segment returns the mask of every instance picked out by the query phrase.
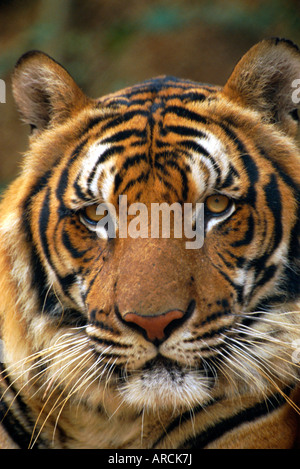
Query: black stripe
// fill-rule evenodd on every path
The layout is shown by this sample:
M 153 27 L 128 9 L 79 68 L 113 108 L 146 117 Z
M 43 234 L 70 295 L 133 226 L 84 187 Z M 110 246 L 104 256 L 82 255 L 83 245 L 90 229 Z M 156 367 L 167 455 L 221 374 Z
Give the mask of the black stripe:
M 254 270 L 255 274 L 255 280 L 254 284 L 252 288 L 248 294 L 248 298 L 252 298 L 254 295 L 256 290 L 263 285 L 268 282 L 276 275 L 278 268 L 279 267 L 273 264 L 267 267 L 266 268 L 266 263 L 269 258 L 268 254 L 264 254 L 264 255 L 260 257 L 247 262 L 246 270 Z M 271 296 L 268 296 L 269 307 L 272 302 Z M 277 291 L 275 295 L 278 301 Z M 285 300 L 286 302 L 286 297 Z
M 213 267 L 218 271 L 229 284 L 235 290 L 237 298 L 237 302 L 240 304 L 243 303 L 243 286 L 237 284 L 233 282 L 229 275 L 226 274 L 223 269 L 222 269 L 215 264 L 213 264 Z
M 124 171 L 128 170 L 131 167 L 143 161 L 147 162 L 147 156 L 143 153 L 139 153 L 141 154 L 135 154 L 134 156 L 128 157 L 127 157 L 122 166 L 121 170 Z
M 175 95 L 174 97 L 177 97 L 185 102 L 190 101 L 197 102 L 201 102 L 205 100 L 206 98 L 205 94 L 193 90 L 193 91 L 179 95 Z M 174 98 L 172 97 L 174 96 L 170 96 L 170 99 Z
M 147 136 L 146 130 L 141 130 L 133 128 L 134 129 L 128 129 L 117 132 L 111 136 L 108 137 L 103 140 L 102 143 L 120 143 L 120 142 L 130 138 L 133 136 L 140 138 L 143 140 L 145 140 Z
M 181 161 L 182 157 L 181 154 L 178 152 L 175 153 L 174 151 L 170 150 L 168 150 L 166 145 L 162 144 L 161 146 L 159 142 L 158 146 L 159 148 L 163 148 L 163 151 L 156 152 L 155 155 L 155 159 L 154 164 L 155 166 L 155 162 L 160 159 L 166 160 L 167 159 L 175 160 L 180 159 Z M 189 153 L 185 154 L 190 158 L 190 154 Z M 156 144 L 158 143 L 156 142 L 155 142 Z
M 256 194 L 255 185 L 259 178 L 259 172 L 256 164 L 253 159 L 246 151 L 243 145 L 242 147 L 238 149 L 242 152 L 246 152 L 240 155 L 240 156 L 242 160 L 248 176 L 249 184 L 247 194 L 242 200 L 247 203 L 252 204 L 250 205 L 255 206 L 256 200 Z
M 288 265 L 285 269 L 282 282 L 281 283 L 281 287 L 283 291 L 283 295 L 274 295 L 274 299 L 268 299 L 268 304 L 272 301 L 276 302 L 289 301 L 296 301 L 300 296 L 299 267 L 297 263 L 300 256 L 300 242 L 299 238 L 300 228 L 300 189 L 299 185 L 292 177 L 285 173 L 278 163 L 268 155 L 266 151 L 260 147 L 258 149 L 263 157 L 272 165 L 278 176 L 292 191 L 296 201 L 298 202 L 298 206 L 297 221 L 291 232 L 290 239 L 288 259 Z
M 133 156 L 127 158 L 124 162 L 121 169 L 120 170 L 115 176 L 114 181 L 114 193 L 118 192 L 119 187 L 123 181 L 123 176 L 120 174 L 126 171 L 131 167 L 138 164 L 142 161 L 146 161 L 147 163 L 147 157 L 145 154 L 141 153 L 142 154 L 136 154 Z
M 172 132 L 184 137 L 190 137 L 205 138 L 206 136 L 207 135 L 203 132 L 192 127 L 190 127 L 179 125 L 175 126 L 171 125 L 170 126 L 162 127 L 163 135 Z
M 63 200 L 64 194 L 67 189 L 69 181 L 69 172 L 71 164 L 80 156 L 82 150 L 86 144 L 88 140 L 88 138 L 86 138 L 80 142 L 75 148 L 72 153 L 67 164 L 63 170 L 60 177 L 59 182 L 56 189 L 56 196 L 60 203 L 60 209 L 63 213 L 65 210 L 65 206 Z
M 247 261 L 247 260 L 245 257 L 236 255 L 227 249 L 226 248 L 225 253 L 228 255 L 234 260 L 234 263 L 235 267 L 241 268 L 244 267 L 244 266 Z
M 186 200 L 189 188 L 187 174 L 186 176 L 186 171 L 181 168 L 178 164 L 178 163 L 172 160 L 166 160 L 165 163 L 166 166 L 169 166 L 174 169 L 178 171 L 181 177 L 182 187 L 182 201 L 184 201 Z
M 48 182 L 51 176 L 52 172 L 50 170 L 39 178 L 37 182 L 34 185 L 30 193 L 23 203 L 23 226 L 26 239 L 30 246 L 30 258 L 31 260 L 30 265 L 32 266 L 31 273 L 32 278 L 31 283 L 31 287 L 38 290 L 38 298 L 40 299 L 44 297 L 45 291 L 44 293 L 46 282 L 46 275 L 44 270 L 40 262 L 36 247 L 33 245 L 32 232 L 31 233 L 30 219 L 31 205 L 35 196 L 44 189 Z M 42 308 L 42 302 L 39 307 Z
M 208 324 L 215 321 L 220 319 L 221 318 L 232 314 L 232 312 L 229 304 L 226 298 L 223 298 L 223 299 L 218 302 L 217 302 L 223 309 L 218 310 L 208 316 L 200 323 L 198 327 L 199 329 Z M 188 341 L 190 340 L 189 338 Z
M 232 269 L 236 269 L 236 264 L 234 264 L 225 259 L 225 258 L 219 251 L 217 254 L 218 256 L 222 261 L 227 268 Z
M 271 240 L 271 244 L 267 252 L 262 256 L 249 262 L 247 268 L 250 269 L 255 269 L 255 275 L 256 279 L 260 276 L 259 280 L 256 280 L 252 289 L 249 293 L 250 298 L 254 295 L 255 291 L 260 287 L 264 285 L 272 279 L 276 274 L 278 269 L 276 265 L 271 265 L 266 268 L 266 263 L 271 255 L 281 242 L 283 233 L 282 224 L 282 210 L 281 195 L 275 174 L 270 175 L 270 182 L 264 186 L 264 190 L 267 204 L 273 215 L 274 219 L 274 227 L 272 230 L 274 234 Z M 232 244 L 235 246 L 240 246 L 242 241 L 250 242 L 253 235 L 253 227 L 248 227 L 248 231 L 246 232 L 244 240 Z M 270 297 L 268 301 L 271 301 Z
M 42 208 L 40 214 L 38 223 L 39 231 L 41 242 L 43 252 L 48 263 L 56 274 L 58 280 L 64 293 L 64 294 L 68 296 L 68 292 L 71 286 L 75 283 L 76 279 L 75 273 L 70 274 L 63 277 L 59 276 L 57 272 L 55 267 L 52 262 L 51 257 L 47 235 L 47 230 L 49 221 L 50 213 L 50 189 L 48 189 L 45 196 Z M 58 302 L 53 293 L 47 290 L 47 291 L 44 295 L 43 313 L 44 311 L 50 312 L 54 310 L 54 306 L 57 306 Z M 44 276 L 43 281 L 43 291 L 45 292 L 48 284 L 47 280 Z M 84 321 L 84 319 L 81 315 L 77 313 L 75 318 Z M 70 310 L 70 319 L 73 315 L 73 310 Z M 64 241 L 68 243 L 66 237 L 64 237 Z
M 216 187 L 220 186 L 221 178 L 221 174 L 222 172 L 217 162 L 213 157 L 200 143 L 193 141 L 188 140 L 184 140 L 179 144 L 183 144 L 187 149 L 204 156 L 206 158 L 212 163 L 213 169 L 217 174 L 216 183 Z
M 132 345 L 121 343 L 117 340 L 116 341 L 104 339 L 105 338 L 100 338 L 96 336 L 89 334 L 89 336 L 91 339 L 99 344 L 107 346 L 113 346 L 114 348 L 121 349 L 125 349 L 132 348 Z M 102 355 L 111 356 L 120 356 L 116 351 L 112 352 L 110 352 L 110 350 L 105 351 L 101 351 L 101 357 Z M 98 323 L 97 327 L 100 327 L 100 323 Z
M 37 292 L 37 299 L 39 303 L 39 308 L 40 312 L 51 314 L 55 310 L 55 317 L 61 317 L 60 309 L 56 307 L 59 304 L 56 295 L 48 288 L 48 278 L 41 262 L 39 254 L 37 249 L 33 242 L 33 238 L 31 228 L 30 215 L 31 205 L 34 197 L 40 192 L 44 190 L 51 175 L 51 170 L 39 179 L 26 199 L 24 203 L 24 208 L 23 225 L 26 239 L 30 246 L 31 283 L 31 288 Z M 50 214 L 49 205 L 50 190 L 48 189 L 45 197 L 39 219 L 39 230 L 40 236 L 43 241 L 44 251 L 45 255 L 50 256 L 49 248 L 46 235 L 46 231 Z M 82 325 L 86 325 L 86 320 L 79 312 L 69 309 L 65 309 L 61 320 L 63 324 Z M 68 276 L 64 279 L 60 278 L 59 281 L 65 288 L 69 287 L 75 280 L 75 276 Z M 47 259 L 51 266 L 50 258 Z
M 154 162 L 154 167 L 160 171 L 164 176 L 170 176 L 170 174 L 166 167 L 165 162 L 163 162 L 163 164 L 156 160 Z M 164 154 L 160 154 L 161 158 L 163 155 Z
M 30 410 L 21 397 L 20 393 L 15 390 L 9 379 L 6 370 L 0 362 L 0 376 L 6 383 L 7 387 L 14 396 L 14 402 L 12 407 L 10 402 L 8 406 L 2 397 L 0 400 L 0 423 L 4 428 L 14 442 L 18 445 L 20 449 L 28 449 L 29 443 L 30 443 L 34 426 L 33 422 L 30 416 Z M 41 436 L 39 436 L 35 445 L 36 450 L 37 449 L 46 447 Z M 29 430 L 25 428 L 14 413 L 17 411 L 16 406 L 18 407 L 18 411 L 22 416 Z
M 179 117 L 182 117 L 191 121 L 197 122 L 198 123 L 207 124 L 208 120 L 207 118 L 195 112 L 189 110 L 184 107 L 177 106 L 173 105 L 174 106 L 169 106 L 165 109 L 164 114 L 174 114 Z
M 118 116 L 114 119 L 103 126 L 102 132 L 112 129 L 127 122 L 135 117 L 139 116 L 143 116 L 147 117 L 149 116 L 149 112 L 145 110 L 138 110 L 140 109 L 136 110 L 128 111 L 123 114 Z
M 101 114 L 101 115 L 90 119 L 90 120 L 86 126 L 82 129 L 81 136 L 85 135 L 85 134 L 91 130 L 100 123 L 105 120 L 107 120 L 108 117 L 112 117 L 109 115 Z M 101 109 L 103 106 L 101 102 L 101 104 Z
M 240 178 L 240 176 L 236 169 L 234 168 L 232 164 L 230 164 L 230 166 L 228 174 L 226 177 L 226 178 L 223 183 L 219 186 L 219 189 L 222 189 L 227 188 L 233 185 L 235 181 L 235 178 Z
M 254 224 L 254 219 L 252 214 L 250 214 L 247 219 L 248 225 L 248 227 L 243 239 L 235 241 L 236 242 L 231 243 L 231 246 L 234 247 L 238 247 L 246 245 L 249 245 L 253 239 L 255 231 L 254 230 L 255 222 Z
M 255 206 L 256 201 L 256 197 L 255 184 L 259 178 L 259 172 L 256 164 L 252 157 L 249 154 L 245 146 L 241 140 L 232 129 L 230 129 L 223 123 L 217 124 L 223 129 L 226 134 L 232 141 L 236 146 L 240 154 L 240 157 L 243 162 L 246 172 L 248 176 L 249 184 L 247 195 L 242 199 L 244 202 L 249 203 Z
M 97 269 L 97 271 L 94 275 L 87 288 L 86 287 L 86 291 L 82 294 L 82 297 L 84 301 L 85 302 L 94 284 L 94 283 L 99 276 L 100 273 L 103 268 L 103 264 L 101 267 Z M 103 252 L 104 251 L 101 251 L 101 255 Z M 99 256 L 98 259 L 96 260 L 99 260 Z
M 48 187 L 43 203 L 42 208 L 40 212 L 38 223 L 39 234 L 41 242 L 42 249 L 45 257 L 48 263 L 55 272 L 56 270 L 52 264 L 50 250 L 47 236 L 47 232 L 50 214 L 50 190 Z M 53 311 L 58 302 L 53 293 L 47 290 L 48 281 L 45 272 L 42 278 L 42 283 L 38 282 L 43 293 L 43 312 L 48 311 Z
M 91 195 L 94 199 L 94 197 L 93 193 L 92 195 L 89 189 L 88 190 L 89 196 L 83 192 L 78 182 L 81 176 L 80 172 L 77 176 L 75 181 L 73 185 L 76 194 L 79 199 L 84 202 L 89 202 L 91 199 Z M 60 215 L 62 213 L 62 209 L 60 207 L 59 211 Z
M 287 174 L 283 171 L 279 164 L 270 157 L 263 148 L 259 147 L 257 150 L 260 152 L 261 156 L 265 158 L 273 167 L 278 175 L 287 186 L 292 189 L 296 198 L 300 203 L 299 196 L 299 192 L 300 188 L 296 181 L 295 181 Z
M 168 191 L 172 191 L 175 195 L 176 199 L 179 201 L 180 199 L 179 194 L 177 190 L 177 186 L 176 189 L 170 182 L 166 181 L 166 179 L 160 177 L 160 182 L 164 184 Z M 169 176 L 170 178 L 170 174 L 169 172 L 164 165 L 155 160 L 154 164 L 155 168 L 161 172 L 164 176 Z
M 38 223 L 39 230 L 39 234 L 41 241 L 42 246 L 44 253 L 45 256 L 50 265 L 51 265 L 50 255 L 50 251 L 48 243 L 47 235 L 46 234 L 48 226 L 50 214 L 50 207 L 49 209 L 50 201 L 50 190 L 48 187 L 43 203 L 42 208 L 40 212 Z
M 96 169 L 98 165 L 103 163 L 105 162 L 113 156 L 117 155 L 122 154 L 124 150 L 124 146 L 122 145 L 116 145 L 104 151 L 100 156 L 96 164 L 95 163 L 95 167 Z
M 229 331 L 231 328 L 232 324 L 228 324 L 217 329 L 212 329 L 205 333 L 201 334 L 194 338 L 188 339 L 187 341 L 188 343 L 192 343 L 198 341 L 202 341 L 213 338 L 213 337 L 218 336 Z M 226 311 L 228 312 L 222 312 L 224 313 L 219 312 L 211 316 L 215 316 L 215 319 L 231 315 L 231 310 Z M 213 321 L 213 317 L 211 320 Z
M 45 188 L 52 174 L 52 170 L 48 170 L 46 173 L 41 176 L 33 186 L 30 193 L 29 194 L 26 198 L 23 204 L 23 212 L 25 216 L 23 218 L 25 230 L 28 235 L 29 235 L 31 241 L 30 233 L 31 234 L 29 227 L 29 219 L 28 215 L 30 212 L 30 207 L 33 200 L 35 196 Z
M 119 187 L 123 181 L 123 177 L 121 177 L 120 173 L 118 173 L 115 175 L 114 182 L 114 193 L 115 195 L 119 188 Z
M 199 143 L 193 140 L 184 140 L 180 141 L 180 145 L 183 145 L 185 148 L 201 155 L 203 155 L 206 157 L 211 157 L 210 153 Z M 216 163 L 217 162 L 213 159 L 212 158 L 212 163 L 215 165 Z
M 185 103 L 193 101 L 196 102 L 201 102 L 207 98 L 205 94 L 198 92 L 194 90 L 189 92 L 187 87 L 184 87 L 178 91 L 174 88 L 174 92 L 169 95 L 162 97 L 163 101 L 166 102 L 178 99 L 181 103 Z M 145 104 L 149 99 L 149 95 L 143 100 L 130 100 L 130 105 L 135 104 Z M 162 88 L 166 89 L 175 87 L 173 85 L 169 86 L 162 86 Z M 151 90 L 156 94 L 157 91 L 159 92 L 160 90 Z M 145 90 L 146 94 L 149 90 Z
M 49 171 L 39 178 L 32 188 L 31 192 L 29 194 L 26 198 L 23 204 L 23 218 L 22 216 L 24 231 L 28 242 L 32 247 L 32 236 L 30 224 L 31 209 L 31 205 L 35 196 L 45 188 L 51 176 L 52 172 L 53 171 Z
M 195 415 L 208 410 L 208 408 L 220 401 L 223 399 L 221 398 L 217 398 L 211 400 L 204 404 L 198 406 L 192 409 L 192 414 L 190 410 L 186 412 L 181 414 L 175 419 L 169 425 L 165 430 L 162 435 L 158 438 L 152 446 L 152 449 L 156 448 L 159 443 L 166 437 L 167 438 L 170 433 L 182 425 L 183 423 L 192 421 L 191 420 L 191 414 L 194 418 Z
M 31 439 L 31 433 L 28 432 L 17 419 L 11 411 L 10 412 L 8 407 L 3 400 L 0 400 L 0 423 L 4 428 L 10 437 L 16 444 L 20 449 L 28 449 L 29 444 Z M 36 448 L 38 448 L 39 446 L 38 442 Z
M 253 290 L 255 292 L 256 289 L 261 286 L 268 282 L 274 277 L 278 270 L 278 267 L 275 265 L 270 265 L 270 266 L 266 268 L 265 272 L 263 274 L 262 278 L 257 282 Z M 252 295 L 252 291 L 250 294 L 250 298 Z
M 31 288 L 37 292 L 37 299 L 39 303 L 39 311 L 52 311 L 57 304 L 57 299 L 55 295 L 50 291 L 48 291 L 48 283 L 47 276 L 43 267 L 36 247 L 33 242 L 30 224 L 29 215 L 24 216 L 24 224 L 26 235 L 27 240 L 30 246 L 30 254 L 31 276 Z M 30 209 L 30 205 L 25 208 L 28 210 Z
M 122 145 L 117 145 L 112 147 L 105 150 L 99 157 L 97 161 L 94 165 L 92 171 L 91 171 L 87 181 L 88 189 L 89 193 L 93 198 L 94 196 L 89 187 L 96 173 L 99 164 L 101 164 L 105 162 L 112 157 L 116 155 L 120 155 L 122 154 L 124 150 L 124 146 Z
M 255 420 L 267 415 L 286 404 L 286 400 L 282 393 L 277 393 L 262 401 L 257 403 L 253 406 L 239 412 L 226 419 L 224 419 L 212 426 L 206 429 L 195 437 L 194 436 L 186 440 L 181 448 L 204 448 L 215 440 L 221 437 L 230 431 L 245 423 L 255 421 Z M 283 392 L 289 396 L 290 389 L 287 389 Z
M 131 188 L 135 185 L 139 183 L 146 183 L 150 175 L 150 171 L 146 172 L 148 173 L 143 172 L 136 178 L 131 180 L 128 182 L 123 190 L 123 193 L 125 193 Z
M 73 258 L 78 259 L 84 256 L 90 249 L 80 250 L 79 250 L 72 245 L 68 232 L 65 230 L 63 230 L 62 237 L 62 241 L 65 247 L 66 248 Z
M 284 292 L 289 294 L 289 298 L 292 300 L 297 300 L 300 296 L 300 274 L 299 270 L 300 248 L 300 239 L 299 235 L 300 231 L 300 203 L 298 206 L 298 211 L 297 222 L 294 227 L 291 233 L 290 237 L 290 241 L 288 257 L 288 264 L 285 269 L 284 276 L 283 288 Z M 286 295 L 285 298 L 286 301 Z
M 281 194 L 275 174 L 272 174 L 270 178 L 270 182 L 264 186 L 264 190 L 268 207 L 271 211 L 273 215 L 274 219 L 274 227 L 273 231 L 274 233 L 273 246 L 273 250 L 277 248 L 280 243 L 282 239 L 283 232 L 282 225 L 282 209 Z

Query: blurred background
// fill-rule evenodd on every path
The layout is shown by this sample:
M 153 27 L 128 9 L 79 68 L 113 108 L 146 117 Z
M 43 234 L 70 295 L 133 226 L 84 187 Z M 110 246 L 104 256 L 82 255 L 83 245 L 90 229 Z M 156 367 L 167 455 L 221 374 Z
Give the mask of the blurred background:
M 17 175 L 23 152 L 26 150 L 29 128 L 20 121 L 11 93 L 10 77 L 15 63 L 24 52 L 33 49 L 39 49 L 49 54 L 65 66 L 78 83 L 89 96 L 96 97 L 157 75 L 169 74 L 184 78 L 221 85 L 225 83 L 237 61 L 253 44 L 266 37 L 275 36 L 286 37 L 300 45 L 300 0 L 228 0 L 41 0 L 0 0 L 0 78 L 6 82 L 6 103 L 0 103 L 0 190 Z

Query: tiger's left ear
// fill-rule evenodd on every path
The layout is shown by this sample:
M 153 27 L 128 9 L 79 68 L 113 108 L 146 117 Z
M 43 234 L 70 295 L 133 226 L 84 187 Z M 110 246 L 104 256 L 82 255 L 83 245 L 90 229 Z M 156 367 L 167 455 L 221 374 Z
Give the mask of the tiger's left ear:
M 296 135 L 298 124 L 298 117 L 297 110 L 300 100 L 300 52 L 297 46 L 290 41 L 284 39 L 272 38 L 260 42 L 251 48 L 241 59 L 236 66 L 225 86 L 223 92 L 234 101 L 260 112 L 264 121 L 275 124 L 280 127 L 283 131 L 290 135 Z
M 15 67 L 12 79 L 12 86 L 14 97 L 24 121 L 39 131 L 43 130 L 53 124 L 61 123 L 80 108 L 87 104 L 88 99 L 80 89 L 67 71 L 58 63 L 46 54 L 40 51 L 29 51 L 20 58 Z

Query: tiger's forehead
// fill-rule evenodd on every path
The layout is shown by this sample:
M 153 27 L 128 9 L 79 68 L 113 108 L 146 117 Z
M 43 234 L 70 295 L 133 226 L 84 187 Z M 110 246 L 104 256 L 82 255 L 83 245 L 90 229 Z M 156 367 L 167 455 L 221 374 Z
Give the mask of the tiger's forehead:
M 143 82 L 109 94 L 99 99 L 99 105 L 115 103 L 115 104 L 134 105 L 140 105 L 144 106 L 146 102 L 153 102 L 157 99 L 163 100 L 166 102 L 178 99 L 182 102 L 201 101 L 215 96 L 221 89 L 220 87 L 196 82 L 189 80 L 180 79 L 170 76 L 161 76 Z
M 218 100 L 218 88 L 200 85 L 190 82 L 167 78 L 160 78 L 146 82 L 102 98 L 96 106 L 111 109 L 106 118 L 100 120 L 91 137 L 86 141 L 77 167 L 76 184 L 86 200 L 102 200 L 112 202 L 121 194 L 132 195 L 133 199 L 141 198 L 143 192 L 152 199 L 184 202 L 197 200 L 213 188 L 218 189 L 230 172 L 234 176 L 227 154 L 229 154 L 217 124 L 213 125 L 212 114 L 213 102 Z

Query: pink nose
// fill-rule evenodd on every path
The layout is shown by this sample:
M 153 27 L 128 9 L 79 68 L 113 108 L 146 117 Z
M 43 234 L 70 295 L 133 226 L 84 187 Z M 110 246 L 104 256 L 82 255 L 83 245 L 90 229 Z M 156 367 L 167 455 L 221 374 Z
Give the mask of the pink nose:
M 182 311 L 178 310 L 172 310 L 165 313 L 155 316 L 143 316 L 139 314 L 135 313 L 128 313 L 124 316 L 124 320 L 130 325 L 136 326 L 146 333 L 146 338 L 152 342 L 163 341 L 166 337 L 165 331 L 166 327 L 170 325 L 174 321 L 182 318 L 186 314 Z

